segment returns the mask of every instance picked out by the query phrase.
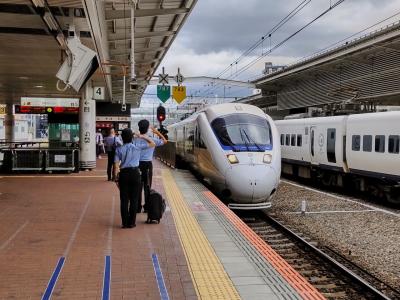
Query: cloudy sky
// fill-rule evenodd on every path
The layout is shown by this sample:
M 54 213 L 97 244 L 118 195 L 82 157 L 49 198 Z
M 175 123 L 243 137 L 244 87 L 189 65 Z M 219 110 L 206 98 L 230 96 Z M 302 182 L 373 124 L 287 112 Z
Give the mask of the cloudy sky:
M 170 49 L 160 66 L 164 66 L 169 74 L 174 75 L 178 66 L 184 76 L 216 76 L 233 62 L 245 51 L 291 12 L 303 0 L 287 0 L 283 1 L 271 0 L 198 0 L 197 4 Z M 393 15 L 398 14 L 385 22 L 367 30 L 369 32 L 400 19 L 400 0 L 346 0 L 269 55 L 260 60 L 257 64 L 235 78 L 246 81 L 260 75 L 265 61 L 270 61 L 274 64 L 287 65 L 327 47 Z M 294 17 L 247 57 L 228 70 L 222 77 L 228 77 L 235 76 L 236 69 L 240 69 L 257 57 L 292 34 L 327 9 L 338 0 L 312 0 Z M 193 86 L 188 83 L 188 94 L 199 94 L 210 93 L 210 87 L 205 84 Z M 232 87 L 225 93 L 235 96 L 252 92 L 247 89 L 240 89 Z M 222 94 L 222 88 L 217 90 L 211 89 L 213 96 Z

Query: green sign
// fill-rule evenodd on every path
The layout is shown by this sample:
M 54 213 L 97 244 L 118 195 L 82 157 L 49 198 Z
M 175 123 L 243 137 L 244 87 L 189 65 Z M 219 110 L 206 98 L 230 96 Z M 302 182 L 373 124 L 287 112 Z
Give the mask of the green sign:
M 170 98 L 171 93 L 171 89 L 169 85 L 157 85 L 157 95 L 160 100 L 164 103 Z

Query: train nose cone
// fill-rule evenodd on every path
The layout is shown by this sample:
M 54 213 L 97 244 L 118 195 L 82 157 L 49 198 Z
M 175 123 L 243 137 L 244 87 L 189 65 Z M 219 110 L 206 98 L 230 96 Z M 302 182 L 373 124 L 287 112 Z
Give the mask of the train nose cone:
M 234 201 L 240 203 L 257 203 L 262 202 L 268 199 L 273 189 L 276 188 L 277 182 L 277 178 L 275 170 L 271 166 L 265 165 L 255 165 L 251 166 L 247 165 L 236 165 L 226 171 L 226 184 L 231 193 L 231 195 Z

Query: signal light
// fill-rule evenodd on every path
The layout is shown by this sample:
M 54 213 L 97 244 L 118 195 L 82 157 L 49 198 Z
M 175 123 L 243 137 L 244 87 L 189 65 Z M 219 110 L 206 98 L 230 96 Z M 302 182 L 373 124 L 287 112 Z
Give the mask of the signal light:
M 166 118 L 166 113 L 165 106 L 164 108 L 161 104 L 157 109 L 157 119 L 160 123 L 164 121 Z

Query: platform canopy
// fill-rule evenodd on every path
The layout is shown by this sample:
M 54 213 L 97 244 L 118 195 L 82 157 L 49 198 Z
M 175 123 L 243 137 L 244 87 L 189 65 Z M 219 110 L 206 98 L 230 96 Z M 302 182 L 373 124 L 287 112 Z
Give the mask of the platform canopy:
M 314 106 L 321 106 L 338 102 L 349 101 L 364 103 L 373 103 L 379 105 L 400 105 L 400 79 L 398 72 L 400 65 L 400 23 L 398 22 L 372 32 L 368 33 L 353 40 L 349 40 L 304 59 L 286 67 L 279 71 L 268 74 L 252 82 L 263 92 L 259 95 L 252 96 L 239 100 L 239 102 L 254 104 L 264 108 L 275 108 L 282 110 L 299 109 Z
M 130 9 L 131 1 L 85 0 L 81 1 L 71 0 L 0 0 L 0 103 L 19 103 L 21 96 L 71 97 L 81 95 L 71 89 L 66 92 L 59 92 L 56 88 L 57 79 L 55 75 L 66 56 L 61 43 L 56 39 L 57 31 L 47 19 L 56 20 L 55 26 L 67 36 L 67 29 L 73 24 L 83 44 L 91 48 L 97 53 L 100 66 L 92 78 L 94 86 L 105 86 L 106 100 L 116 102 L 122 100 L 122 84 L 121 67 L 103 64 L 112 61 L 112 63 L 130 65 Z M 195 4 L 197 0 L 138 0 L 135 12 L 135 68 L 138 88 L 131 90 L 127 84 L 126 101 L 134 107 L 139 106 L 141 97 L 149 81 L 162 60 Z M 48 6 L 48 11 L 42 8 Z

